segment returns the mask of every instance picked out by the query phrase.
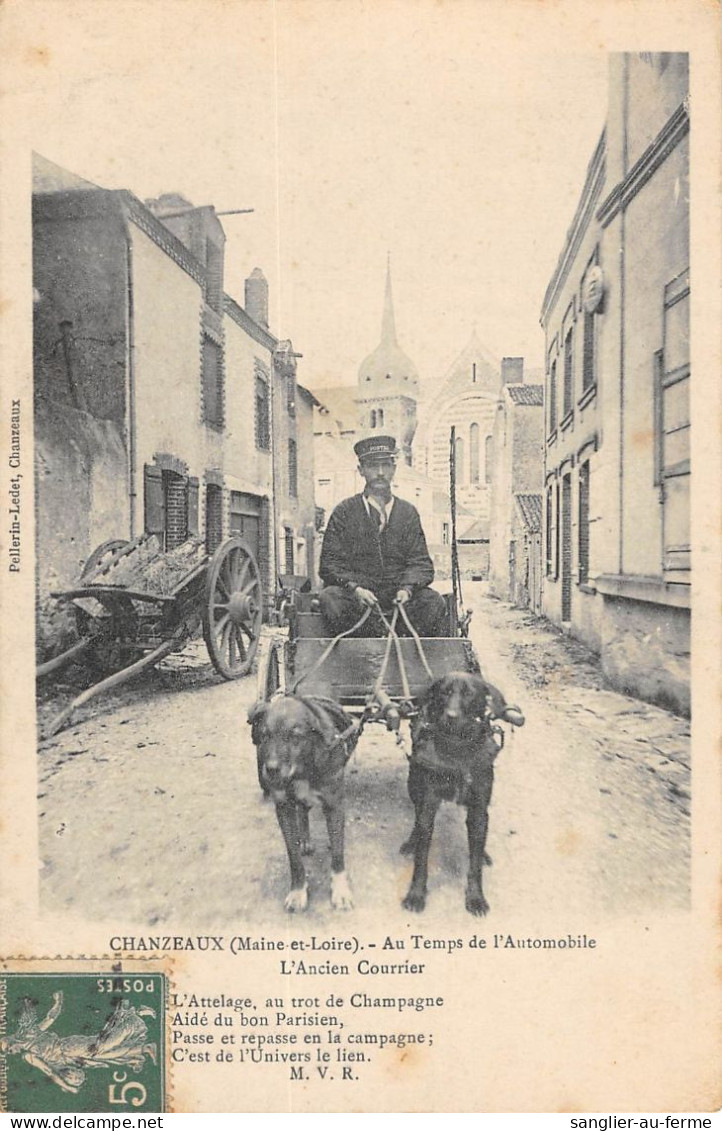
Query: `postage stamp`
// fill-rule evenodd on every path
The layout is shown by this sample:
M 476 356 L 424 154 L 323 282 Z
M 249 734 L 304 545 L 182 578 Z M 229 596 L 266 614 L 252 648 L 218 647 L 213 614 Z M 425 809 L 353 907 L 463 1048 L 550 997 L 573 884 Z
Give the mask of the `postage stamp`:
M 109 966 L 106 972 L 0 972 L 0 1112 L 115 1112 L 122 1115 L 165 1111 L 165 1033 L 166 980 L 164 974 L 116 972 Z

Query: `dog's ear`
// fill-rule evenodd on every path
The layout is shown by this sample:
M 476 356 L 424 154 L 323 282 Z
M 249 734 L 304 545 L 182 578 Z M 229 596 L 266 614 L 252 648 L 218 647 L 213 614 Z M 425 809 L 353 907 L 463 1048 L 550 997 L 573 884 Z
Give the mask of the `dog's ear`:
M 260 733 L 268 708 L 268 704 L 262 700 L 255 703 L 248 711 L 247 721 L 251 724 L 251 735 L 252 741 L 255 745 L 259 745 Z
M 492 717 L 497 718 L 503 717 L 506 707 L 506 702 L 504 697 L 500 690 L 493 685 L 486 684 L 487 704 Z
M 416 701 L 417 705 L 420 709 L 433 703 L 437 698 L 441 691 L 443 683 L 447 676 L 434 679 L 426 685 L 416 697 Z
M 336 734 L 345 731 L 351 723 L 352 719 L 338 702 L 332 699 L 325 697 L 317 696 L 313 696 L 312 701 L 322 708 L 333 727 Z

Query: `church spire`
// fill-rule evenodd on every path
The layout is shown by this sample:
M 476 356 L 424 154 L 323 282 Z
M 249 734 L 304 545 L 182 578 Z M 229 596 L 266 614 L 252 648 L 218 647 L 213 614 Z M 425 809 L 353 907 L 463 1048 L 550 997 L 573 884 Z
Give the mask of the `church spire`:
M 390 261 L 390 252 L 387 252 L 387 270 L 385 294 L 382 322 L 381 345 L 394 346 L 397 344 L 391 282 Z

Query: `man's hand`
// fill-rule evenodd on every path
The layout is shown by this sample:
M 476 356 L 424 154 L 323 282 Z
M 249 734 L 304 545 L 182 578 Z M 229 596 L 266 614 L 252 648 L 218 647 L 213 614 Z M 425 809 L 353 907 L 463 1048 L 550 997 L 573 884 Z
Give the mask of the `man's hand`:
M 372 591 L 361 586 L 357 586 L 354 590 L 354 596 L 360 605 L 374 608 L 378 603 L 377 597 Z
M 407 588 L 400 588 L 396 594 L 395 601 L 398 605 L 402 605 L 406 603 L 410 598 L 410 594 Z

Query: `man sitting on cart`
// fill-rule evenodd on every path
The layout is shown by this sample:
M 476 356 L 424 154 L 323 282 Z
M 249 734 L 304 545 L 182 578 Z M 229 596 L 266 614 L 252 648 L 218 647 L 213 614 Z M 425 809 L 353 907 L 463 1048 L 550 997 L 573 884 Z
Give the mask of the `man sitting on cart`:
M 445 609 L 444 597 L 428 587 L 434 577 L 434 570 L 417 510 L 414 506 L 392 494 L 391 485 L 394 477 L 398 452 L 394 437 L 379 435 L 358 441 L 353 448 L 359 460 L 358 470 L 365 481 L 364 491 L 339 503 L 330 515 L 324 536 L 319 571 L 324 587 L 320 595 L 321 611 L 327 631 L 334 636 L 351 629 L 358 621 L 367 607 L 373 610 L 360 630 L 363 635 L 386 635 L 383 623 L 375 610 L 379 608 L 388 616 L 395 605 L 401 605 L 419 636 L 437 636 L 442 634 Z M 405 627 L 403 617 L 398 617 L 397 628 L 403 634 Z

